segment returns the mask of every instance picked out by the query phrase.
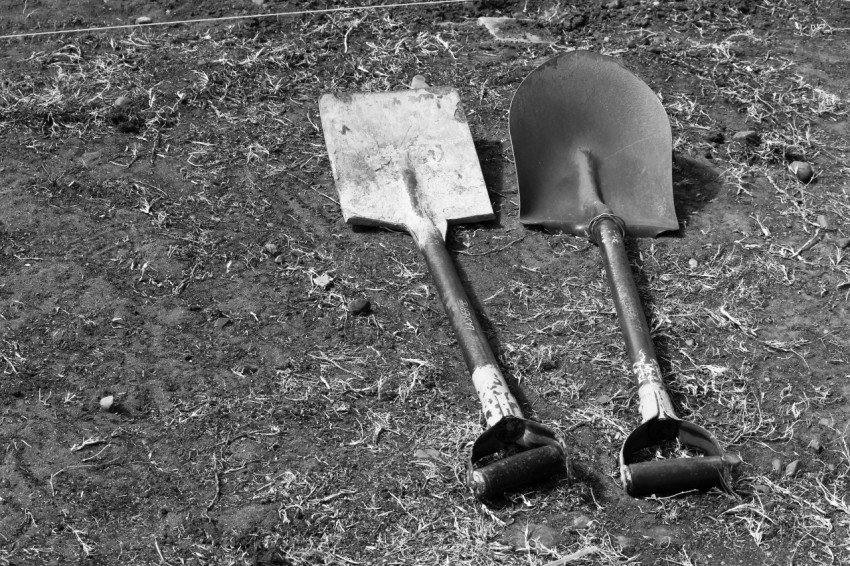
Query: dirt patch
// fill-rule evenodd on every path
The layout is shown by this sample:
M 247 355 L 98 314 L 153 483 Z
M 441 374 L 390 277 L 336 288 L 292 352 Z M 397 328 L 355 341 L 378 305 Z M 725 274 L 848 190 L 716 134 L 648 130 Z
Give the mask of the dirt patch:
M 818 564 L 850 561 L 848 347 L 850 280 L 847 183 L 848 7 L 845 2 L 626 2 L 492 2 L 345 12 L 0 41 L 0 385 L 0 564 L 433 564 L 542 564 L 572 555 L 587 563 Z M 617 56 L 659 94 L 671 121 L 675 144 L 674 187 L 681 230 L 671 236 L 630 242 L 629 251 L 664 373 L 680 414 L 708 428 L 745 461 L 735 478 L 740 500 L 715 492 L 649 500 L 627 498 L 618 482 L 616 459 L 622 439 L 638 422 L 637 404 L 598 252 L 584 239 L 521 227 L 507 118 L 511 95 L 526 74 L 553 54 L 580 47 Z M 317 101 L 323 91 L 402 89 L 417 74 L 460 90 L 497 217 L 496 221 L 451 228 L 448 244 L 505 372 L 528 413 L 566 434 L 576 467 L 575 482 L 558 477 L 485 506 L 475 501 L 464 482 L 470 444 L 481 431 L 480 407 L 430 279 L 409 235 L 351 228 L 343 223 L 319 125 Z M 320 3 L 30 2 L 0 8 L 0 34 L 131 23 L 142 15 L 157 21 L 329 7 Z M 476 22 L 478 17 L 513 17 L 554 38 L 552 44 L 501 43 Z M 813 164 L 816 182 L 802 185 L 786 168 L 793 159 Z M 372 310 L 352 314 L 349 303 L 365 296 Z

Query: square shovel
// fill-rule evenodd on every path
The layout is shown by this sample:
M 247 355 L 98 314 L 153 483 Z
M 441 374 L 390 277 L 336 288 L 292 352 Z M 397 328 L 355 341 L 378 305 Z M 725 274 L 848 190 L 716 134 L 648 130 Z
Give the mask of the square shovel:
M 429 87 L 391 92 L 324 94 L 319 102 L 322 127 L 343 214 L 347 223 L 390 228 L 409 232 L 426 260 L 477 391 L 488 428 L 473 444 L 469 480 L 476 497 L 489 497 L 567 470 L 565 441 L 550 428 L 525 418 L 506 383 L 472 307 L 444 242 L 449 223 L 486 221 L 494 216 L 472 139 L 458 93 L 449 87 Z

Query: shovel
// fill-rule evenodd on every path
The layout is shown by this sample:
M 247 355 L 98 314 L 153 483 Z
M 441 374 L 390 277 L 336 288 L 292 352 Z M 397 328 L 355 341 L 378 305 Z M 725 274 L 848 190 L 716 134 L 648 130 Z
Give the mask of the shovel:
M 520 196 L 520 221 L 586 237 L 599 247 L 637 386 L 642 424 L 629 435 L 622 446 L 619 457 L 622 484 L 628 493 L 635 496 L 719 487 L 731 494 L 730 470 L 739 459 L 725 455 L 717 440 L 705 429 L 678 418 L 666 391 L 624 245 L 624 237 L 655 237 L 661 232 L 678 229 L 672 193 L 672 145 L 669 121 L 660 100 L 648 86 L 613 59 L 593 52 L 577 51 L 554 57 L 528 74 L 514 95 L 510 110 L 510 134 L 515 158 Z M 698 449 L 704 456 L 638 462 L 641 451 L 673 441 Z
M 567 470 L 566 449 L 563 439 L 548 427 L 525 418 L 508 387 L 472 307 L 444 242 L 448 223 L 479 222 L 494 217 L 469 128 L 457 92 L 444 86 L 378 93 L 324 94 L 319 102 L 322 127 L 345 222 L 401 230 L 411 233 L 429 268 L 469 370 L 480 401 L 488 428 L 473 444 L 468 482 L 476 496 L 484 499 Z

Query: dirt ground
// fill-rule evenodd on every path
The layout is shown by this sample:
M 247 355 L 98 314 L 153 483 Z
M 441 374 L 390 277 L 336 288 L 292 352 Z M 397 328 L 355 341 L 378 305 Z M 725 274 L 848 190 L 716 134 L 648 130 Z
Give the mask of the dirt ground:
M 850 4 L 837 0 L 636 1 L 486 0 L 478 3 L 352 11 L 0 40 L 0 565 L 123 564 L 301 565 L 306 564 L 585 564 L 772 565 L 850 563 L 850 316 L 848 154 L 850 71 Z M 680 415 L 713 431 L 726 450 L 744 459 L 734 477 L 738 498 L 714 491 L 634 500 L 621 490 L 617 460 L 620 443 L 639 421 L 635 392 L 598 251 L 583 238 L 522 227 L 517 220 L 517 187 L 507 120 L 511 95 L 527 73 L 554 54 L 584 48 L 618 57 L 658 93 L 671 121 L 675 149 L 674 186 L 680 231 L 628 245 L 665 377 Z M 409 235 L 385 230 L 352 229 L 343 222 L 318 117 L 319 94 L 340 90 L 377 91 L 404 88 L 415 74 L 460 91 L 497 218 L 494 222 L 450 228 L 448 245 L 505 373 L 528 414 L 565 434 L 575 471 L 485 503 L 475 500 L 465 482 L 470 445 L 482 430 L 479 404 L 430 277 Z M 25 0 L 0 2 L 0 35 L 131 23 L 146 15 L 152 22 L 350 6 L 346 3 Z M 476 21 L 481 16 L 514 17 L 514 25 L 552 43 L 498 40 Z M 788 169 L 793 160 L 814 166 L 814 182 L 802 184 Z M 369 299 L 371 310 L 351 312 L 355 299 Z

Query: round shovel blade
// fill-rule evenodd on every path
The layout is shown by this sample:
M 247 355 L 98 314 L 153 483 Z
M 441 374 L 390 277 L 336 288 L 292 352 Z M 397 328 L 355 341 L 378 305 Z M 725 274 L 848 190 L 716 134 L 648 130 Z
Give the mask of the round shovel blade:
M 588 191 L 579 189 L 581 154 L 592 156 L 598 196 L 613 213 L 624 221 L 627 233 L 635 237 L 654 236 L 661 232 L 679 229 L 673 202 L 672 179 L 672 142 L 669 121 L 660 100 L 646 84 L 610 57 L 587 51 L 575 51 L 552 58 L 527 76 L 514 95 L 510 110 L 510 133 L 516 164 L 520 196 L 520 220 L 525 224 L 536 224 L 586 237 L 588 224 L 595 214 Z

